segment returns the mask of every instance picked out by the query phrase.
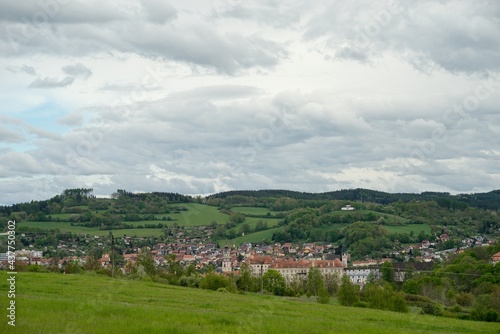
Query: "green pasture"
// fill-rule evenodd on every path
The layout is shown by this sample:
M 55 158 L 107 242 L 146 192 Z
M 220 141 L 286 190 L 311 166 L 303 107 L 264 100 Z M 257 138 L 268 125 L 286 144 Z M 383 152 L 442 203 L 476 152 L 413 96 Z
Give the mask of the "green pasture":
M 88 274 L 77 275 L 44 273 L 29 273 L 21 272 L 16 275 L 16 328 L 10 327 L 7 323 L 8 288 L 7 273 L 3 270 L 0 274 L 0 308 L 3 314 L 0 326 L 0 333 L 90 333 L 94 334 L 105 333 L 274 333 L 358 333 L 362 334 L 411 333 L 431 334 L 450 333 L 500 333 L 500 323 L 473 322 L 411 313 L 405 314 L 371 309 L 344 307 L 333 304 L 325 305 L 300 299 L 253 294 L 234 294 L 173 286 L 145 281 L 132 281 Z
M 268 214 L 266 213 L 271 213 L 273 216 L 276 212 L 269 210 L 271 209 L 260 207 L 234 207 L 230 209 L 233 211 L 239 212 L 245 215 L 259 215 L 263 216 Z
M 245 235 L 231 240 L 231 244 L 239 245 L 245 242 L 256 243 L 263 241 L 271 242 L 272 237 L 273 233 L 281 229 L 281 227 L 279 228 L 275 228 L 257 232 L 248 234 Z
M 219 211 L 216 207 L 212 206 L 195 203 L 185 203 L 171 206 L 185 206 L 189 211 L 181 211 L 178 213 L 170 212 L 172 213 L 160 215 L 163 216 L 170 216 L 177 221 L 178 226 L 196 226 L 209 225 L 212 221 L 216 221 L 219 224 L 223 224 L 227 223 L 229 219 L 229 215 L 224 214 Z
M 409 233 L 413 231 L 414 235 L 418 235 L 422 230 L 426 234 L 431 235 L 431 227 L 427 224 L 407 224 L 409 225 L 393 226 L 383 226 L 383 228 L 387 230 L 390 233 L 411 234 Z
M 248 223 L 249 225 L 252 229 L 255 228 L 256 225 L 258 221 L 262 220 L 263 222 L 267 222 L 267 224 L 269 228 L 274 227 L 279 223 L 281 219 L 275 218 L 262 218 L 250 217 L 246 217 L 244 223 Z

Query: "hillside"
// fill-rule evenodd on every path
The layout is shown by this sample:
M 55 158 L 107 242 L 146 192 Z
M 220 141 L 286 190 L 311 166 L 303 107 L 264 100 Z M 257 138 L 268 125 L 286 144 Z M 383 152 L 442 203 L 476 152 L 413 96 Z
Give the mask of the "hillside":
M 379 333 L 500 333 L 500 324 L 458 320 L 412 313 L 406 314 L 359 308 L 352 308 L 333 305 L 323 305 L 309 302 L 304 299 L 292 299 L 270 296 L 233 294 L 178 287 L 144 281 L 114 280 L 104 276 L 89 275 L 36 274 L 23 272 L 17 275 L 17 309 L 16 330 L 21 333 L 217 333 Z M 0 272 L 0 291 L 7 291 L 6 272 Z M 4 319 L 0 324 L 0 333 L 13 332 Z M 3 292 L 0 298 L 2 309 L 6 309 L 7 297 Z
M 151 246 L 160 241 L 173 242 L 193 239 L 197 242 L 229 242 L 239 246 L 242 242 L 293 243 L 311 242 L 334 243 L 336 247 L 347 249 L 357 259 L 367 257 L 387 257 L 391 251 L 401 252 L 411 245 L 426 240 L 434 241 L 441 235 L 447 235 L 449 240 L 441 245 L 440 249 L 462 247 L 465 243 L 496 241 L 500 233 L 500 212 L 491 208 L 500 205 L 500 191 L 480 194 L 452 195 L 445 193 L 426 192 L 419 194 L 392 194 L 364 189 L 357 189 L 315 194 L 282 190 L 236 191 L 221 193 L 204 198 L 165 192 L 135 193 L 119 190 L 108 198 L 98 198 L 92 194 L 93 189 L 69 189 L 48 200 L 22 203 L 0 208 L 0 226 L 4 231 L 9 219 L 17 222 L 17 232 L 27 236 L 20 239 L 20 247 L 35 247 L 45 249 L 45 255 L 62 257 L 70 255 L 64 245 L 73 244 L 73 248 L 88 249 L 86 236 L 111 237 L 110 235 L 149 238 L 147 243 L 139 242 L 143 246 Z M 378 238 L 366 238 L 370 225 L 353 224 L 363 222 L 376 225 Z M 0 252 L 6 252 L 6 243 L 0 243 Z M 352 207 L 352 211 L 341 210 L 346 205 Z
M 441 201 L 443 205 L 461 207 L 465 204 L 473 207 L 496 210 L 500 209 L 500 190 L 495 190 L 490 192 L 484 193 L 462 194 L 454 195 L 444 192 L 423 192 L 419 194 L 413 193 L 390 193 L 367 189 L 349 189 L 320 193 L 311 193 L 286 190 L 239 190 L 223 192 L 209 196 L 209 198 L 226 198 L 230 196 L 242 196 L 260 198 L 273 198 L 284 197 L 302 200 L 338 200 L 363 201 L 381 204 L 388 204 L 400 201 L 407 202 L 414 201 Z

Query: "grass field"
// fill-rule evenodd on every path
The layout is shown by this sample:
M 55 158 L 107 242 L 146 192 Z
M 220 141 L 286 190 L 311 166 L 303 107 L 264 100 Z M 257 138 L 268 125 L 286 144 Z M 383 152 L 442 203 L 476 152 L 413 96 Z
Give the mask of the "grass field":
M 172 212 L 164 216 L 170 216 L 177 220 L 177 224 L 180 226 L 196 226 L 209 225 L 212 221 L 216 221 L 219 224 L 223 224 L 227 223 L 229 219 L 229 215 L 224 214 L 219 211 L 216 207 L 212 206 L 195 203 L 187 203 L 181 205 L 187 207 L 189 211 L 182 211 L 179 213 L 174 213 Z M 178 205 L 172 205 L 175 206 L 180 206 Z
M 279 230 L 281 228 L 272 228 L 274 229 L 270 229 L 253 233 L 240 237 L 231 240 L 231 244 L 240 245 L 245 242 L 257 243 L 263 241 L 271 242 L 272 237 L 273 233 Z
M 409 234 L 412 230 L 415 235 L 418 235 L 422 230 L 426 234 L 431 235 L 431 229 L 429 225 L 427 224 L 407 224 L 409 225 L 395 226 L 383 226 L 388 232 L 392 233 L 396 233 L 396 232 L 401 234 L 404 233 Z
M 260 207 L 234 207 L 230 209 L 233 211 L 239 212 L 246 215 L 267 215 L 267 213 L 271 213 L 273 216 L 276 212 L 269 210 L 271 209 Z
M 224 224 L 228 222 L 229 216 L 218 211 L 216 207 L 194 203 L 187 203 L 182 205 L 187 207 L 189 211 L 182 211 L 178 213 L 172 212 L 168 214 L 156 214 L 157 218 L 170 216 L 176 221 L 165 221 L 161 220 L 147 221 L 125 222 L 123 223 L 134 225 L 156 224 L 161 223 L 171 226 L 175 223 L 179 226 L 195 226 L 208 225 L 214 220 L 219 224 Z M 71 226 L 70 222 L 50 222 L 24 221 L 17 224 L 20 226 L 35 227 L 48 230 L 53 229 L 58 229 L 62 232 L 69 232 L 79 234 L 108 235 L 109 231 L 96 228 L 90 228 L 82 226 Z M 125 234 L 131 236 L 158 236 L 164 232 L 160 229 L 137 229 L 112 230 L 115 235 L 121 235 Z M 61 219 L 66 219 L 73 214 L 56 214 L 51 217 L 57 217 Z M 274 224 L 275 219 L 272 219 Z
M 271 296 L 233 294 L 178 287 L 143 281 L 113 280 L 106 276 L 18 273 L 16 281 L 16 330 L 7 325 L 7 274 L 3 270 L 0 274 L 0 308 L 3 312 L 0 328 L 0 333 L 205 333 L 364 333 L 406 333 L 500 333 L 500 324 L 457 320 L 412 313 L 406 314 L 359 308 L 351 308 L 334 305 L 324 305 L 302 300 Z
M 261 221 L 267 222 L 269 228 L 273 227 L 277 225 L 281 219 L 275 218 L 262 218 L 250 217 L 246 217 L 245 219 L 245 223 L 248 223 L 251 228 L 254 228 L 258 221 L 263 220 Z

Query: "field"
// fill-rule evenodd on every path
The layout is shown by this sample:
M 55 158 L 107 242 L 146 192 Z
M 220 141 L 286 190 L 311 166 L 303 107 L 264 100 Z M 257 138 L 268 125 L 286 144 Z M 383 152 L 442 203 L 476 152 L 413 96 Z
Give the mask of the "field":
M 233 211 L 239 212 L 245 215 L 259 215 L 263 216 L 268 214 L 266 213 L 270 213 L 273 216 L 276 212 L 269 210 L 271 209 L 260 207 L 234 207 L 230 209 Z
M 388 232 L 393 233 L 401 233 L 399 234 L 405 233 L 409 234 L 412 230 L 414 234 L 414 235 L 418 235 L 423 230 L 425 234 L 430 235 L 431 235 L 431 229 L 429 225 L 427 224 L 407 224 L 409 225 L 395 226 L 383 226 Z
M 272 228 L 274 229 L 270 229 L 253 233 L 240 237 L 231 240 L 231 244 L 240 245 L 245 242 L 257 243 L 266 240 L 267 242 L 271 242 L 273 233 L 279 230 L 281 228 Z
M 183 204 L 189 211 L 182 211 L 178 213 L 172 212 L 168 214 L 155 214 L 159 220 L 146 221 L 148 220 L 123 222 L 134 226 L 149 224 L 157 224 L 162 223 L 167 226 L 171 226 L 175 223 L 179 226 L 194 226 L 209 225 L 213 220 L 220 224 L 224 224 L 228 222 L 229 216 L 218 211 L 216 207 L 194 203 Z M 69 232 L 78 234 L 105 235 L 109 235 L 109 230 L 101 230 L 97 227 L 91 228 L 80 226 L 71 226 L 71 223 L 62 221 L 56 222 L 23 221 L 18 224 L 18 226 L 34 227 L 44 229 L 58 229 L 62 232 Z M 118 235 L 137 236 L 141 237 L 148 236 L 158 236 L 163 234 L 162 228 L 148 229 L 135 228 L 133 229 L 127 229 L 113 230 L 113 234 Z M 74 214 L 53 214 L 53 218 L 67 219 Z M 176 221 L 164 221 L 160 219 L 164 216 L 171 216 Z M 250 219 L 249 223 L 255 225 L 257 221 L 253 222 L 254 217 Z M 273 223 L 269 223 L 269 226 L 274 226 Z M 271 220 L 276 221 L 274 224 L 278 224 L 276 219 Z
M 267 224 L 269 228 L 274 227 L 278 224 L 281 219 L 275 218 L 262 218 L 250 217 L 246 217 L 244 223 L 248 223 L 251 228 L 255 228 L 256 225 L 258 221 L 262 220 L 263 222 L 267 222 Z
M 3 270 L 0 274 L 0 308 L 3 312 L 0 333 L 192 333 L 367 333 L 500 333 L 500 324 L 457 320 L 412 313 L 406 314 L 359 308 L 351 308 L 334 305 L 324 305 L 303 300 L 271 296 L 233 294 L 178 287 L 143 281 L 113 280 L 108 277 L 87 274 L 77 275 L 18 273 L 16 283 L 16 330 L 7 325 L 7 274 Z
M 161 215 L 162 216 L 170 216 L 176 220 L 179 226 L 196 226 L 209 225 L 212 221 L 216 221 L 219 224 L 224 224 L 228 222 L 229 216 L 220 212 L 216 207 L 195 203 L 187 203 L 181 205 L 188 208 L 188 211 L 182 211 L 179 213 L 172 213 Z M 179 205 L 173 205 L 176 206 L 181 206 Z

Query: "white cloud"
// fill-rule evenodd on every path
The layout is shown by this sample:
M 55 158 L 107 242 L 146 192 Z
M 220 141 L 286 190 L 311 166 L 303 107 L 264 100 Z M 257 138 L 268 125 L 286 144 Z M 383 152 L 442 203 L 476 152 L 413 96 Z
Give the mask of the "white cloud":
M 50 197 L 69 187 L 93 187 L 99 195 L 107 195 L 119 188 L 134 191 L 172 191 L 197 194 L 234 189 L 282 188 L 303 191 L 327 191 L 342 188 L 364 187 L 393 192 L 417 192 L 431 190 L 458 192 L 485 191 L 500 187 L 498 171 L 500 120 L 497 109 L 500 98 L 498 5 L 492 2 L 421 1 L 417 3 L 342 2 L 332 1 L 317 6 L 306 1 L 266 2 L 221 0 L 213 3 L 190 0 L 181 3 L 133 0 L 118 2 L 76 1 L 54 8 L 46 22 L 33 23 L 33 17 L 41 8 L 36 0 L 7 3 L 0 13 L 0 58 L 2 65 L 0 128 L 0 186 L 0 204 Z

